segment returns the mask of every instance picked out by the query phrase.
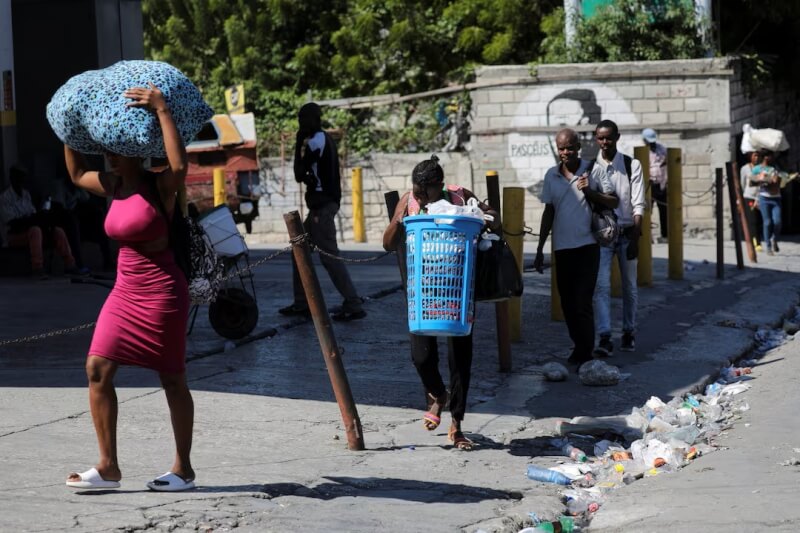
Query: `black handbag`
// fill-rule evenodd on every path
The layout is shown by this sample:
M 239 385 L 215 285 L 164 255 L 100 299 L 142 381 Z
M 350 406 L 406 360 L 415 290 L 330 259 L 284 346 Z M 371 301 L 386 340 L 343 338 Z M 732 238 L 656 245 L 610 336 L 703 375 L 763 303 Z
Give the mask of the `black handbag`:
M 155 174 L 147 177 L 152 197 L 156 203 L 157 208 L 167 222 L 169 239 L 169 245 L 172 251 L 177 265 L 184 275 L 188 286 L 190 299 L 193 304 L 202 304 L 214 302 L 224 281 L 224 264 L 214 250 L 210 238 L 197 220 L 190 216 L 184 217 L 176 204 L 174 216 L 169 217 L 158 190 Z
M 513 297 L 518 297 L 522 295 L 523 289 L 522 277 L 514 254 L 503 238 L 496 240 L 482 240 L 491 243 L 490 249 L 477 251 L 475 281 L 475 300 L 481 302 L 494 302 L 507 300 Z

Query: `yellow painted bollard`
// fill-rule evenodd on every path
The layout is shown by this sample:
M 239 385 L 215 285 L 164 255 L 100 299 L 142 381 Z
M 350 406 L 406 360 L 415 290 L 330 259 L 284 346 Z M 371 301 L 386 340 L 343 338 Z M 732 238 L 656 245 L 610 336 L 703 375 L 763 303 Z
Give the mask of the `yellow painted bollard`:
M 504 236 L 516 258 L 517 264 L 522 273 L 522 268 L 524 233 L 524 198 L 525 190 L 521 187 L 504 187 L 503 192 L 503 199 L 502 203 L 503 209 L 502 217 Z M 512 298 L 509 302 L 510 341 L 519 341 L 521 337 L 521 298 Z
M 353 167 L 351 174 L 352 206 L 353 212 L 353 236 L 354 242 L 362 243 L 366 241 L 365 220 L 364 211 L 362 167 Z
M 643 181 L 645 188 L 645 200 L 646 204 L 645 211 L 642 222 L 642 233 L 639 240 L 639 251 L 637 269 L 637 282 L 638 286 L 652 286 L 652 229 L 651 225 L 652 207 L 652 192 L 650 184 L 649 169 L 649 155 L 650 151 L 648 146 L 634 147 L 634 157 L 642 164 L 643 177 Z
M 682 153 L 680 148 L 667 148 L 667 172 L 668 176 L 667 189 L 667 210 L 668 216 L 667 220 L 668 232 L 668 278 L 674 280 L 683 280 L 683 226 L 682 183 Z
M 213 168 L 213 183 L 214 205 L 216 207 L 225 204 L 227 199 L 225 188 L 225 174 L 223 168 Z
M 551 320 L 562 322 L 565 320 L 562 306 L 560 300 L 560 295 L 557 284 L 556 262 L 555 251 L 553 248 L 553 241 L 551 237 Z

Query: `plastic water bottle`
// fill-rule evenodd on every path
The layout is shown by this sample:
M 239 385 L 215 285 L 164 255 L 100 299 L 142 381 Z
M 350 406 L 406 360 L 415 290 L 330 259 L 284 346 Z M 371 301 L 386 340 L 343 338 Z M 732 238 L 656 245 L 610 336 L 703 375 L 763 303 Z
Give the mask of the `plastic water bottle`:
M 529 465 L 527 471 L 527 477 L 532 480 L 563 485 L 570 485 L 572 480 L 560 472 L 553 470 L 536 466 L 537 465 Z
M 574 529 L 574 521 L 571 517 L 561 516 L 558 521 L 541 523 L 534 528 L 533 531 L 538 532 L 561 533 L 571 533 Z
M 562 453 L 577 462 L 588 462 L 588 457 L 582 450 L 571 445 L 570 443 L 566 442 L 561 449 Z

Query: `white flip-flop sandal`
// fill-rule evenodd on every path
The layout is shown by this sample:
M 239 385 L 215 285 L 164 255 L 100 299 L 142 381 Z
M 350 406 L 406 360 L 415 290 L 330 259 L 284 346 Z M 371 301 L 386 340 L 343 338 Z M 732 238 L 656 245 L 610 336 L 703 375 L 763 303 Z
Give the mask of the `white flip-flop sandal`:
M 103 479 L 96 468 L 92 468 L 82 473 L 79 473 L 80 481 L 66 481 L 67 487 L 89 490 L 109 489 L 120 488 L 120 482 Z
M 168 472 L 147 483 L 147 487 L 153 491 L 174 492 L 189 490 L 195 488 L 195 484 L 193 479 L 184 479 L 176 474 L 171 472 Z

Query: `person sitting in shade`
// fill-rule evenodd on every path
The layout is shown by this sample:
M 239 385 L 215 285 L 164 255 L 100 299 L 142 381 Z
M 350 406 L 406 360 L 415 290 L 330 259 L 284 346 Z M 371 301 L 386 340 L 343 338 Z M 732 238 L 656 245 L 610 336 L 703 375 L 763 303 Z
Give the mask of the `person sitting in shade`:
M 43 279 L 47 277 L 44 268 L 44 237 L 51 237 L 56 251 L 63 261 L 66 273 L 77 273 L 76 263 L 66 235 L 62 228 L 51 224 L 45 215 L 37 211 L 32 201 L 30 192 L 23 186 L 29 174 L 26 169 L 19 165 L 11 166 L 9 175 L 10 185 L 0 196 L 0 221 L 6 229 L 5 241 L 9 247 L 27 247 L 30 254 L 32 275 Z

